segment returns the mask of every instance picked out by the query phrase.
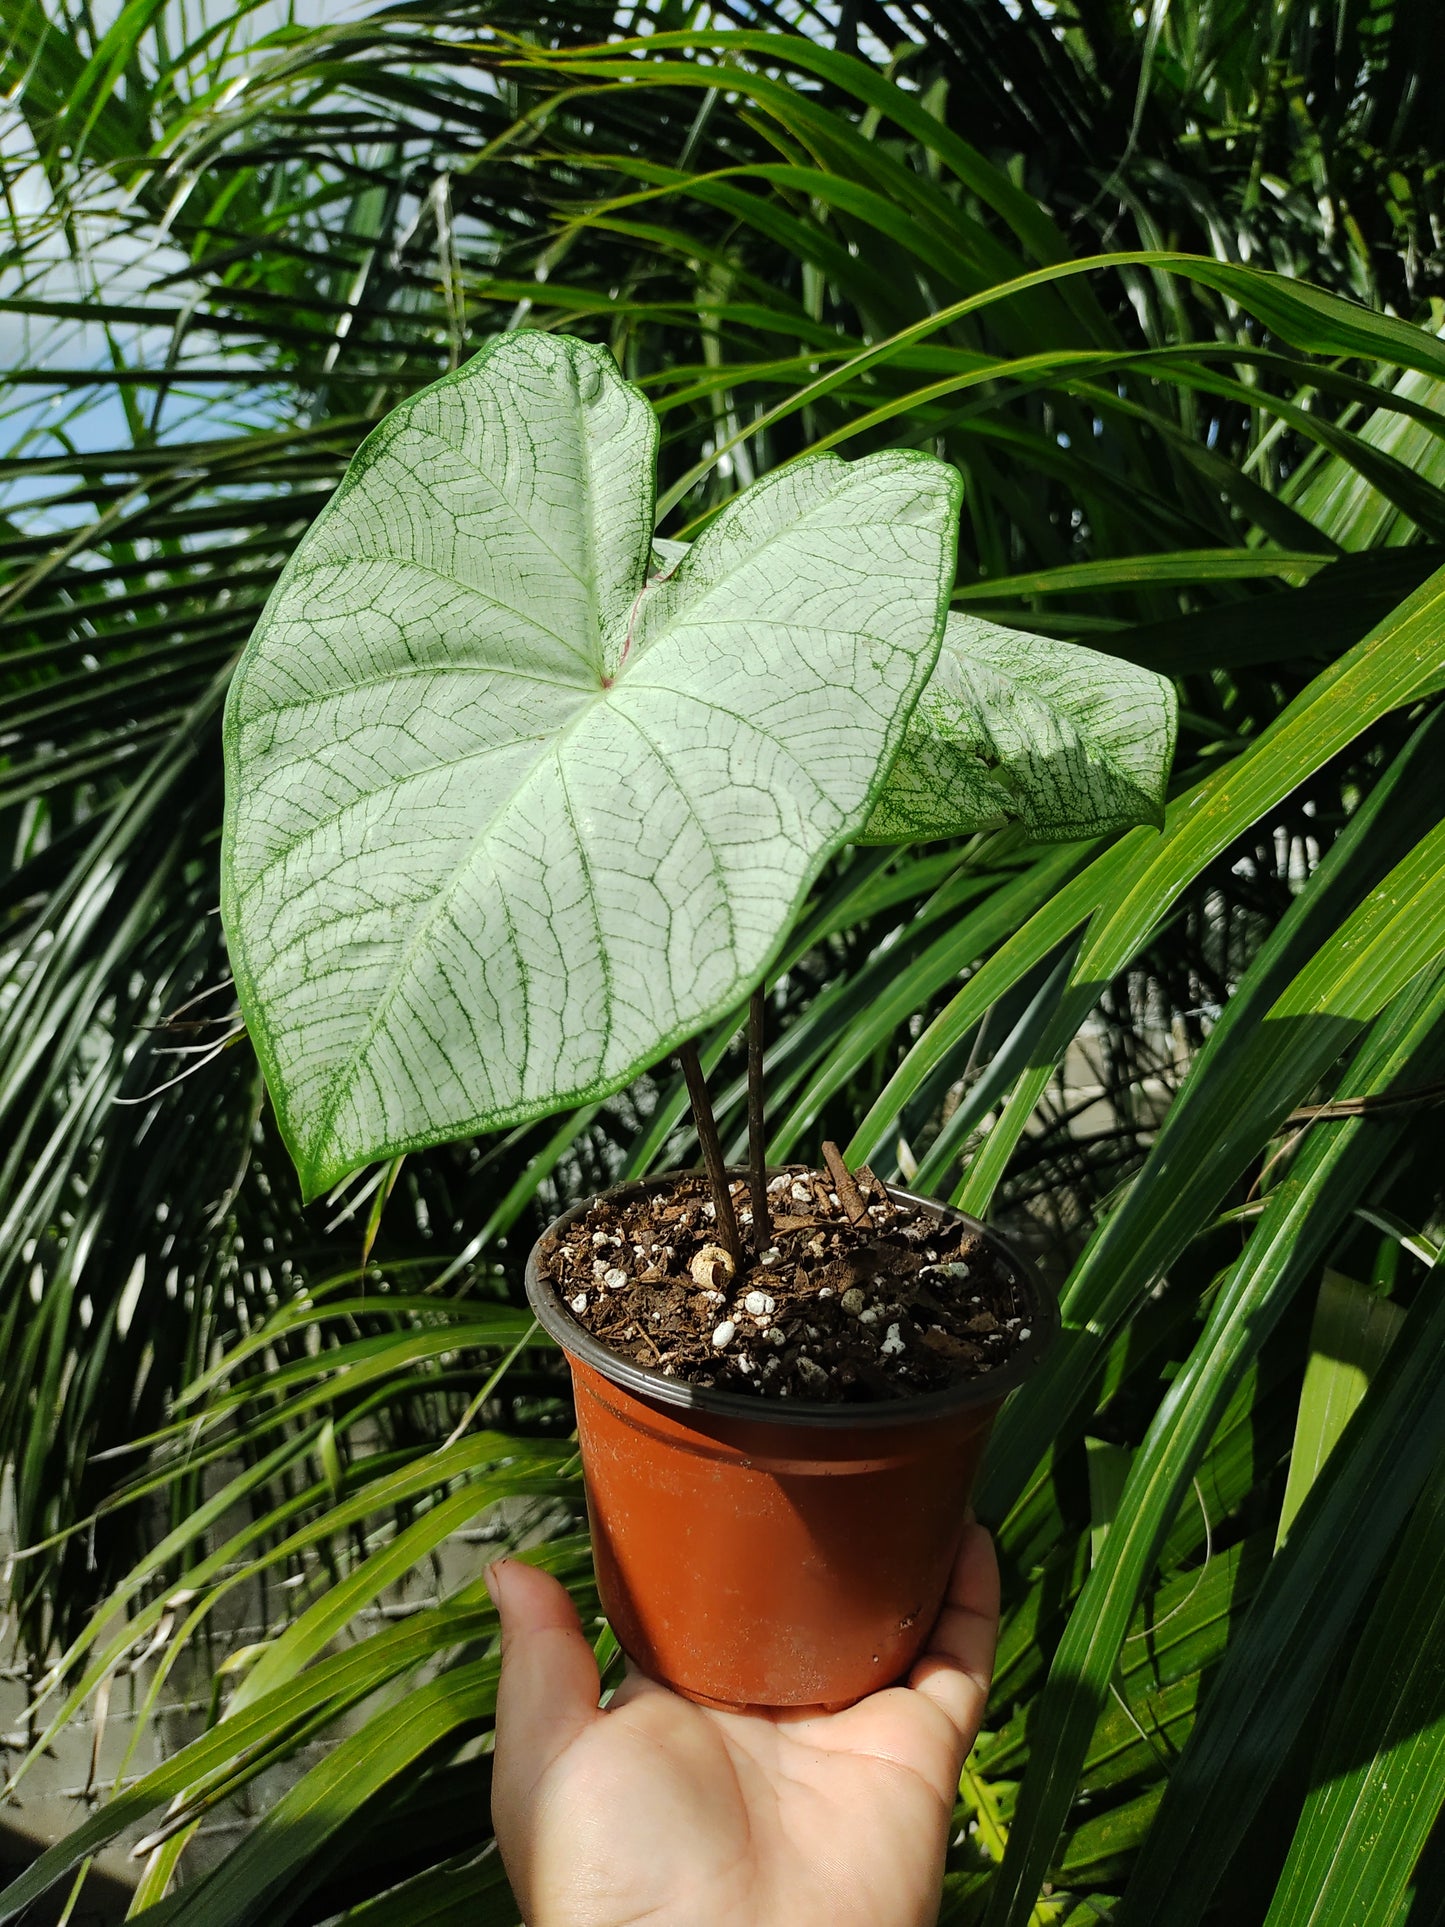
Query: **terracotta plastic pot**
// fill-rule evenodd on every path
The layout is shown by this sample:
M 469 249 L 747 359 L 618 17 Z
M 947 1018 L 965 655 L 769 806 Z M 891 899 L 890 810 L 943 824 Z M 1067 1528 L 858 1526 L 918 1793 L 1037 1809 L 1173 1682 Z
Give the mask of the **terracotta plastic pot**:
M 1058 1307 L 1027 1261 L 993 1230 L 962 1214 L 890 1186 L 892 1197 L 969 1227 L 999 1250 L 1035 1303 L 1029 1337 L 995 1373 L 944 1391 L 877 1405 L 843 1406 L 768 1400 L 687 1385 L 612 1354 L 575 1321 L 542 1270 L 547 1240 L 591 1207 L 587 1200 L 557 1220 L 529 1257 L 526 1279 L 532 1309 L 570 1361 L 600 1598 L 621 1647 L 644 1672 L 695 1701 L 726 1708 L 839 1708 L 905 1675 L 932 1627 L 961 1538 L 967 1506 L 992 1422 L 1007 1394 L 1031 1372 L 1058 1329 Z M 620 1200 L 668 1189 L 676 1175 L 618 1187 L 607 1196 Z

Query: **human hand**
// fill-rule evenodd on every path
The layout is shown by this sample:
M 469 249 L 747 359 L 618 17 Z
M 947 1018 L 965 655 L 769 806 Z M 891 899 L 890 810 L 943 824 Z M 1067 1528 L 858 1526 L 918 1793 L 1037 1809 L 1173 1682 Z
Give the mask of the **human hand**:
M 498 1562 L 487 1576 L 503 1625 L 492 1805 L 499 1848 L 527 1927 L 860 1927 L 926 1927 L 936 1920 L 948 1833 L 961 1769 L 985 1709 L 998 1622 L 998 1576 L 991 1538 L 982 1527 L 969 1525 L 938 1622 L 906 1685 L 885 1689 L 837 1714 L 737 1714 L 701 1708 L 632 1670 L 605 1710 L 598 1710 L 599 1680 L 593 1654 L 566 1591 L 550 1576 L 516 1561 Z

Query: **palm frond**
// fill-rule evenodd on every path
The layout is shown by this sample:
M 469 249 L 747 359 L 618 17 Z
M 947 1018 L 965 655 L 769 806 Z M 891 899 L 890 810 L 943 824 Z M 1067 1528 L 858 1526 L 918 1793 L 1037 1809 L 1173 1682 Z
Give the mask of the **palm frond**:
M 1433 7 L 1078 9 L 1065 21 L 997 0 L 756 6 L 400 4 L 309 27 L 252 6 L 125 8 L 108 25 L 63 0 L 0 0 L 15 139 L 7 149 L 0 324 L 8 333 L 0 675 L 0 1438 L 24 1548 L 11 1588 L 44 1733 L 121 1679 L 137 1692 L 136 1756 L 169 1689 L 194 1698 L 199 1737 L 132 1780 L 0 1899 L 0 1920 L 132 1826 L 150 1826 L 137 1918 L 241 1921 L 516 1919 L 479 1827 L 495 1667 L 476 1544 L 527 1537 L 595 1619 L 563 1378 L 520 1308 L 520 1261 L 541 1223 L 582 1192 L 692 1155 L 681 1085 L 664 1066 L 606 1105 L 371 1172 L 305 1214 L 232 1007 L 216 904 L 219 708 L 230 667 L 284 562 L 372 422 L 499 327 L 562 329 L 605 343 L 658 408 L 671 533 L 693 533 L 749 478 L 809 448 L 927 447 L 965 474 L 959 603 L 1023 630 L 1079 638 L 1178 677 L 1184 724 L 1168 827 L 1097 846 L 1030 847 L 1015 830 L 921 851 L 845 853 L 806 908 L 770 999 L 772 1148 L 803 1156 L 824 1136 L 1007 1216 L 1063 1283 L 1067 1342 L 1000 1428 L 988 1486 L 1007 1573 L 998 1698 L 961 1792 L 943 1918 L 966 1923 L 1158 1917 L 1173 1866 L 1288 1921 L 1335 1807 L 1298 1781 L 1330 1656 L 1365 1636 L 1346 1706 L 1322 1733 L 1314 1785 L 1346 1758 L 1367 1803 L 1400 1770 L 1427 1813 L 1434 1756 L 1385 1677 L 1385 1645 L 1427 1626 L 1408 1590 L 1434 1557 L 1439 1309 L 1427 1270 L 1442 1207 L 1421 1110 L 1440 1081 L 1439 545 L 1445 526 L 1440 134 L 1415 79 L 1444 30 Z M 1325 1265 L 1378 1282 L 1408 1325 L 1275 1553 L 1314 1287 Z M 235 1853 L 201 1868 L 186 1843 L 283 1764 L 304 1775 Z M 732 1020 L 702 1041 L 725 1137 L 743 1133 L 742 1058 Z M 253 1589 L 261 1648 L 212 1670 L 229 1602 Z M 1370 1526 L 1353 1587 L 1325 1584 L 1338 1532 Z M 386 1612 L 455 1547 L 462 1567 L 408 1617 Z M 323 1793 L 329 1824 L 302 1854 L 292 1812 Z M 1427 1828 L 1391 1834 L 1388 1892 Z M 1314 1919 L 1355 1924 L 1344 1887 Z

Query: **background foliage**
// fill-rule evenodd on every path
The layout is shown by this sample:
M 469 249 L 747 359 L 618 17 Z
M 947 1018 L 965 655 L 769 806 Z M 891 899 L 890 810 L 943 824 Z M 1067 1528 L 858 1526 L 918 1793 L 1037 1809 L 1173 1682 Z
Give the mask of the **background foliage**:
M 770 1004 L 773 1153 L 811 1158 L 822 1135 L 1026 1231 L 1063 1287 L 1066 1343 L 1000 1425 L 982 1504 L 1001 1532 L 1007 1611 L 990 1727 L 963 1778 L 945 1920 L 1395 1924 L 1430 1920 L 1445 1697 L 1438 1665 L 1445 1424 L 1434 1103 L 1445 1081 L 1440 690 L 1445 671 L 1441 136 L 1429 89 L 1445 26 L 1425 0 L 1013 7 L 996 0 L 796 6 L 410 4 L 304 21 L 274 7 L 4 0 L 7 389 L 0 704 L 0 1435 L 22 1544 L 10 1604 L 36 1668 L 39 1732 L 130 1674 L 150 1697 L 235 1587 L 261 1583 L 273 1636 L 219 1675 L 204 1735 L 160 1772 L 121 1790 L 0 1904 L 0 1919 L 132 1820 L 155 1815 L 137 1915 L 160 1922 L 515 1920 L 495 1856 L 480 1845 L 495 1628 L 479 1585 L 357 1637 L 357 1614 L 499 1498 L 498 1531 L 550 1521 L 542 1558 L 595 1616 L 562 1380 L 519 1307 L 521 1258 L 557 1205 L 610 1179 L 693 1156 L 671 1068 L 581 1113 L 372 1171 L 304 1214 L 234 1010 L 216 912 L 220 703 L 233 661 L 284 560 L 372 421 L 499 326 L 561 327 L 607 344 L 661 414 L 667 534 L 684 534 L 751 477 L 808 447 L 928 447 L 960 466 L 967 492 L 956 606 L 1144 661 L 1179 678 L 1184 722 L 1168 825 L 1097 846 L 1029 847 L 1016 832 L 839 860 L 806 912 Z M 207 1814 L 278 1761 L 342 1734 L 228 1860 L 187 1883 L 184 1847 Z M 741 1133 L 740 1055 L 730 1022 L 705 1042 L 727 1128 Z

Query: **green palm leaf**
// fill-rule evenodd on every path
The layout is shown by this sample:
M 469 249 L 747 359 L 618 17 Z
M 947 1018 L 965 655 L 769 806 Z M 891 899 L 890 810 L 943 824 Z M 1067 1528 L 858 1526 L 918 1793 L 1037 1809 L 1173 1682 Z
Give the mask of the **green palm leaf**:
M 1431 1529 L 1418 1501 L 1419 1565 L 1362 1406 L 1256 1596 L 1278 1520 L 1308 1341 L 1287 1300 L 1325 1264 L 1374 1279 L 1432 1347 L 1420 1260 L 1436 1244 L 1422 979 L 1399 982 L 1435 913 L 1376 911 L 1373 984 L 1354 982 L 1340 927 L 1439 816 L 1409 733 L 1438 709 L 1439 624 L 1421 599 L 1440 511 L 1439 128 L 1417 76 L 1439 64 L 1430 9 L 1084 9 L 1066 28 L 998 0 L 818 11 L 769 1 L 700 31 L 670 4 L 389 9 L 258 39 L 270 16 L 238 6 L 190 22 L 144 3 L 92 18 L 55 0 L 13 0 L 0 56 L 14 113 L 0 322 L 8 332 L 0 699 L 0 1438 L 25 1543 L 11 1598 L 30 1649 L 57 1661 L 39 1719 L 66 1718 L 153 1641 L 125 1785 L 27 1884 L 27 1896 L 144 1815 L 161 1834 L 138 1905 L 159 1922 L 213 1890 L 237 1918 L 516 1918 L 477 1827 L 486 1785 L 443 1732 L 405 1789 L 362 1758 L 325 1786 L 325 1826 L 300 1798 L 226 1886 L 169 1889 L 197 1823 L 347 1716 L 365 1736 L 435 1664 L 473 1658 L 491 1620 L 457 1600 L 327 1657 L 316 1644 L 476 1501 L 556 1507 L 542 1551 L 592 1615 L 575 1466 L 521 1434 L 567 1428 L 551 1355 L 524 1338 L 517 1271 L 535 1228 L 587 1189 L 693 1155 L 677 1080 L 650 1075 L 557 1119 L 407 1156 L 305 1214 L 234 1007 L 217 915 L 221 701 L 229 670 L 289 559 L 374 424 L 502 329 L 579 335 L 607 352 L 657 411 L 667 532 L 696 538 L 743 487 L 819 444 L 868 460 L 921 450 L 964 475 L 956 606 L 1008 628 L 1012 663 L 1069 663 L 1052 639 L 1179 679 L 1179 759 L 1165 832 L 1041 845 L 1061 825 L 1016 794 L 990 807 L 1022 822 L 919 851 L 839 851 L 780 946 L 767 1015 L 774 1148 L 811 1156 L 821 1135 L 994 1205 L 1065 1274 L 1076 1356 L 1004 1422 L 991 1490 L 1018 1500 L 1001 1527 L 1007 1603 L 995 1723 L 956 1815 L 944 1916 L 978 1926 L 991 1898 L 1077 1925 L 1157 1897 L 1172 1854 L 1265 1918 L 1294 1809 L 1270 1861 L 1219 1792 L 1239 1772 L 1247 1804 L 1291 1798 L 1282 1753 L 1342 1637 L 1361 1653 L 1319 1768 L 1349 1767 L 1339 1800 L 1310 1797 L 1279 1905 L 1354 1922 L 1325 1831 L 1373 1832 L 1376 1892 L 1398 1896 L 1430 1801 L 1385 1813 L 1385 1782 L 1429 1773 L 1431 1727 L 1406 1728 Z M 236 1574 L 286 1581 L 256 1688 L 219 1676 L 215 1726 L 156 1780 L 140 1749 Z M 1314 1508 L 1345 1481 L 1393 1607 L 1338 1600 Z M 1274 1059 L 1287 985 L 1312 1009 L 1348 992 L 1343 1058 Z M 720 1009 L 703 1042 L 725 1135 L 744 1130 L 737 1011 Z M 1131 1466 L 1106 1534 L 1087 1503 L 1088 1436 Z M 1290 1124 L 1280 1107 L 1355 1092 L 1367 1109 Z M 1253 1654 L 1283 1710 L 1278 1734 L 1243 1680 Z M 1061 724 L 1068 756 L 1133 776 Z M 479 1396 L 482 1435 L 437 1454 Z M 1233 1056 L 1270 1073 L 1273 1099 L 1228 1068 Z

